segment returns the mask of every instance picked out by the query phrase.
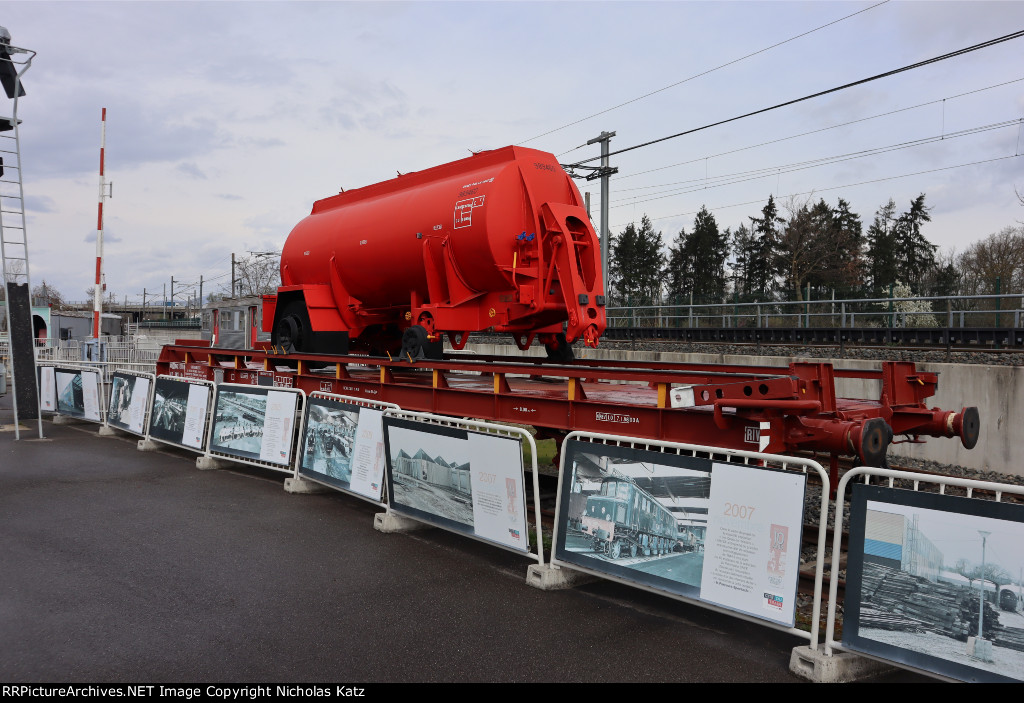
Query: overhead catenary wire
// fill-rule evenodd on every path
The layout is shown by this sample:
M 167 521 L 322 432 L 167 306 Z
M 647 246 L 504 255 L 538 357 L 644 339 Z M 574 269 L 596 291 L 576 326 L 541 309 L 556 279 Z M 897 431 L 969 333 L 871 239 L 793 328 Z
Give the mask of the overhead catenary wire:
M 888 153 L 901 150 L 974 135 L 998 129 L 1018 126 L 1022 121 L 1022 117 L 965 129 L 943 135 L 937 135 L 879 147 L 787 164 L 718 175 L 710 178 L 706 177 L 642 187 L 626 190 L 642 190 L 677 185 L 701 184 L 697 187 L 644 194 L 625 197 L 611 202 L 610 207 L 621 207 L 625 205 L 639 204 L 704 190 L 742 183 L 780 174 L 785 174 Z
M 986 48 L 1008 41 L 1024 37 L 1024 29 L 938 56 L 838 86 L 739 115 L 611 152 L 605 156 L 613 156 L 649 146 L 669 140 L 778 109 L 885 78 Z M 569 169 L 601 159 L 602 155 L 566 165 Z
M 831 130 L 932 105 L 1023 81 L 1023 77 L 961 93 L 897 109 L 796 134 L 713 154 L 706 155 L 680 162 L 632 173 L 616 174 L 616 181 L 621 181 L 625 179 L 682 166 L 737 153 Z M 629 189 L 618 188 L 620 191 Z
M 884 0 L 875 4 L 802 33 L 714 67 L 693 75 L 681 80 L 584 117 L 580 118 L 548 131 L 516 143 L 525 144 L 596 117 L 613 111 L 696 79 L 784 45 L 839 23 L 888 3 L 889 0 Z M 560 156 L 586 145 L 582 145 L 564 152 Z
M 923 175 L 960 168 L 1004 161 L 1008 159 L 1020 158 L 1024 155 L 1016 154 L 964 163 L 943 167 L 868 180 L 859 182 L 821 188 L 815 188 L 811 190 L 775 196 L 777 198 L 785 198 L 796 197 L 846 188 L 850 188 L 909 177 Z M 755 200 L 704 208 L 709 212 L 764 203 L 764 198 Z M 648 218 L 651 222 L 681 217 L 685 217 L 697 214 L 699 209 L 687 212 Z M 612 229 L 625 226 L 630 223 L 623 222 L 611 225 Z

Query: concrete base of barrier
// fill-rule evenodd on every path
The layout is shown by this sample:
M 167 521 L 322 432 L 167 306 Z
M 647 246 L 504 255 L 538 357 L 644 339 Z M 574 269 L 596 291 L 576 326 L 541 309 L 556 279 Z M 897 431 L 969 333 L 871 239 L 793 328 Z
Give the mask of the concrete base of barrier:
M 56 425 L 64 425 L 79 424 L 79 419 L 57 414 L 53 416 L 51 422 Z
M 101 436 L 118 436 L 118 432 L 114 429 L 107 425 L 100 425 L 98 433 Z
M 331 489 L 321 484 L 298 477 L 289 477 L 284 480 L 284 491 L 295 494 L 314 494 L 331 492 Z
M 790 663 L 790 672 L 816 683 L 837 683 L 853 681 L 874 676 L 894 670 L 895 666 L 847 652 L 834 652 L 828 657 L 823 649 L 815 650 L 807 645 L 793 648 Z
M 598 578 L 586 573 L 556 566 L 535 564 L 528 566 L 526 584 L 542 590 L 559 590 L 573 587 L 598 580 Z
M 202 470 L 211 470 L 227 468 L 233 465 L 234 462 L 216 457 L 203 455 L 196 458 L 196 468 Z
M 147 439 L 140 439 L 137 444 L 137 449 L 140 451 L 156 451 L 160 448 L 160 444 L 150 439 L 146 438 Z
M 404 516 L 400 516 L 395 514 L 385 512 L 383 513 L 377 513 L 374 518 L 374 529 L 386 533 L 405 532 L 429 528 L 433 526 Z

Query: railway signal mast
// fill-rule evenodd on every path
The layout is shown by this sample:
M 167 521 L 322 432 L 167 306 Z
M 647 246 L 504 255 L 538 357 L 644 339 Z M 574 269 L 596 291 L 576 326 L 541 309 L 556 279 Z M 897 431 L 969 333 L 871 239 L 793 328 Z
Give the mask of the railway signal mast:
M 102 108 L 101 123 L 100 173 L 96 247 L 96 270 L 94 292 L 94 306 L 93 337 L 98 340 L 101 333 L 102 299 L 104 291 L 102 266 L 103 244 L 103 212 L 105 199 L 112 196 L 112 184 L 107 184 L 105 177 L 105 142 L 106 120 L 106 108 Z

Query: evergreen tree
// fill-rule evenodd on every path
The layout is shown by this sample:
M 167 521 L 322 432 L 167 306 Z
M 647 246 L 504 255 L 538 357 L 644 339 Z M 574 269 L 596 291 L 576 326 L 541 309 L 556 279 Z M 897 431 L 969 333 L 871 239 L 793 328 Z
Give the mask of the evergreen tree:
M 662 252 L 663 245 L 661 232 L 655 232 L 649 219 L 645 214 L 638 229 L 633 222 L 616 238 L 612 245 L 609 268 L 616 292 L 622 298 L 617 302 L 628 305 L 654 305 L 660 297 L 663 270 L 665 258 Z
M 831 235 L 834 241 L 834 247 L 831 255 L 825 265 L 820 277 L 820 282 L 823 287 L 848 291 L 853 287 L 861 285 L 864 275 L 863 228 L 860 216 L 850 210 L 850 205 L 845 199 L 839 198 L 836 206 L 832 211 L 832 230 Z
M 866 266 L 867 282 L 874 295 L 887 294 L 890 287 L 896 284 L 899 274 L 897 267 L 897 251 L 894 231 L 896 219 L 895 215 L 896 207 L 894 202 L 891 198 L 888 203 L 877 210 L 872 224 L 867 231 L 867 245 Z
M 686 239 L 685 249 L 692 272 L 692 290 L 695 298 L 703 302 L 716 302 L 721 301 L 725 291 L 725 262 L 728 255 L 728 237 L 719 232 L 715 217 L 703 205 L 695 218 L 692 232 Z
M 899 279 L 908 284 L 916 296 L 922 294 L 924 279 L 935 267 L 937 246 L 928 241 L 921 232 L 922 223 L 932 221 L 929 212 L 930 208 L 925 205 L 925 193 L 911 201 L 910 209 L 899 217 L 895 223 L 893 232 L 896 250 L 900 254 L 897 258 L 897 268 Z
M 775 267 L 778 244 L 778 226 L 785 221 L 778 215 L 778 209 L 773 196 L 770 194 L 768 202 L 762 210 L 760 218 L 750 217 L 753 241 L 746 263 L 748 271 L 748 296 L 761 301 L 772 300 L 776 289 Z
M 732 241 L 733 262 L 731 274 L 734 289 L 741 301 L 748 302 L 753 300 L 752 266 L 756 256 L 756 239 L 754 233 L 742 223 L 732 234 Z
M 686 301 L 692 290 L 693 270 L 692 263 L 686 253 L 686 236 L 685 228 L 681 228 L 669 248 L 669 254 L 666 271 L 666 281 L 668 301 L 675 304 L 680 304 Z

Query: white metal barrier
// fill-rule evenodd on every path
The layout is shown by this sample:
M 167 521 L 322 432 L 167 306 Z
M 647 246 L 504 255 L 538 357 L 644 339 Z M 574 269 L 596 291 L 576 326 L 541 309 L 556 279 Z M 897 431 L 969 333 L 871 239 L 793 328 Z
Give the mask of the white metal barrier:
M 535 441 L 532 435 L 524 429 L 517 427 L 437 415 L 430 413 L 408 411 L 399 409 L 390 409 L 385 411 L 385 417 L 391 417 L 458 429 L 466 430 L 525 440 L 530 446 L 532 459 L 534 515 L 537 552 L 536 557 L 538 564 L 544 565 L 544 550 L 542 534 L 537 463 L 537 450 Z M 505 546 L 492 540 L 465 533 L 458 532 L 465 536 L 515 553 L 522 554 L 520 550 Z M 387 514 L 405 516 L 403 512 L 393 510 L 393 496 L 388 496 Z
M 897 480 L 912 482 L 912 491 L 919 491 L 921 484 L 933 484 L 938 486 L 940 495 L 945 494 L 946 486 L 965 487 L 967 497 L 971 498 L 974 490 L 987 490 L 995 493 L 995 502 L 1001 502 L 1004 494 L 1024 495 L 1024 486 L 937 475 L 926 474 L 870 467 L 858 467 L 847 472 L 838 483 L 835 507 L 835 523 L 830 572 L 833 576 L 830 583 L 829 602 L 824 648 L 824 656 L 832 656 L 833 650 L 844 651 L 840 642 L 834 641 L 838 587 L 838 577 L 839 565 L 845 496 L 847 487 L 857 478 L 862 477 L 865 484 L 870 484 L 872 477 L 887 479 L 890 489 Z M 913 670 L 922 671 L 902 664 L 897 665 Z M 861 656 L 867 656 L 860 652 L 856 653 Z
M 386 490 L 382 490 L 382 500 L 378 501 L 354 491 L 348 490 L 320 480 L 314 475 L 300 472 L 302 461 L 304 444 L 306 433 L 306 423 L 308 412 L 304 412 L 299 429 L 297 448 L 293 464 L 293 478 L 297 480 L 307 480 L 376 504 L 387 503 Z M 309 394 L 306 401 L 307 410 L 314 399 L 320 398 L 363 407 L 382 410 L 402 410 L 399 406 L 393 403 L 315 391 Z
M 140 372 L 132 369 L 116 368 L 113 373 L 110 382 L 110 392 L 108 396 L 107 410 L 105 415 L 104 426 L 111 427 L 110 420 L 110 407 L 113 403 L 113 375 L 118 373 L 148 379 L 149 383 L 145 401 L 142 431 L 137 433 L 128 427 L 126 423 L 120 423 L 114 427 L 119 430 L 146 437 L 148 433 L 155 388 L 155 375 L 151 373 Z
M 808 640 L 815 649 L 818 644 L 820 611 L 826 537 L 826 522 L 830 487 L 828 471 L 814 460 L 796 457 L 681 443 L 676 443 L 579 431 L 575 431 L 566 436 L 561 451 L 560 475 L 565 476 L 566 447 L 569 440 L 580 440 L 597 444 L 631 448 L 740 464 L 753 467 L 802 472 L 815 471 L 821 480 L 822 485 L 819 515 L 818 543 L 814 585 L 813 617 L 810 632 L 761 619 L 707 602 L 653 588 L 627 580 L 628 585 L 689 603 L 734 617 L 774 628 Z M 550 564 L 554 567 L 578 570 L 603 579 L 622 580 L 605 573 L 588 569 L 577 564 L 564 564 L 556 558 L 553 546 Z M 562 500 L 562 481 L 560 481 L 556 502 L 556 518 L 553 545 L 558 545 L 558 531 Z
M 36 362 L 37 374 L 41 368 L 46 367 L 57 369 L 64 369 L 81 373 L 84 372 L 97 374 L 97 396 L 99 419 L 95 420 L 84 416 L 72 415 L 55 410 L 54 414 L 70 417 L 88 422 L 97 422 L 102 425 L 106 424 L 107 403 L 105 391 L 105 384 L 102 372 L 88 364 L 60 362 L 46 362 L 42 363 Z M 40 415 L 44 412 L 51 412 L 42 408 L 43 403 L 42 388 L 39 388 L 39 409 Z M 54 392 L 59 404 L 59 393 L 55 386 Z
M 155 378 L 149 422 L 148 420 L 145 441 L 155 441 L 196 452 L 205 453 L 208 442 L 208 434 L 212 425 L 212 419 L 215 405 L 214 401 L 215 389 L 213 382 L 205 380 L 166 375 L 160 375 Z M 156 403 L 156 386 L 162 378 L 174 382 L 203 386 L 208 388 L 208 400 L 207 407 L 204 417 L 204 426 L 200 435 L 206 441 L 207 445 L 198 448 L 163 438 L 153 436 L 153 415 Z M 140 442 L 140 448 L 144 446 Z
M 243 384 L 222 383 L 215 386 L 211 408 L 213 421 L 209 422 L 207 430 L 205 456 L 258 466 L 284 472 L 294 473 L 293 465 L 296 452 L 298 434 L 295 430 L 304 416 L 306 395 L 301 389 Z M 254 390 L 292 394 L 296 396 L 296 405 L 291 418 L 288 461 L 284 464 L 244 456 L 239 454 L 213 450 L 213 446 L 218 404 L 222 393 L 232 391 L 252 394 Z M 261 437 L 264 428 L 260 427 Z

